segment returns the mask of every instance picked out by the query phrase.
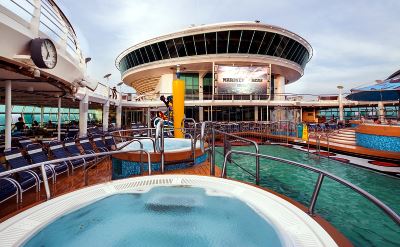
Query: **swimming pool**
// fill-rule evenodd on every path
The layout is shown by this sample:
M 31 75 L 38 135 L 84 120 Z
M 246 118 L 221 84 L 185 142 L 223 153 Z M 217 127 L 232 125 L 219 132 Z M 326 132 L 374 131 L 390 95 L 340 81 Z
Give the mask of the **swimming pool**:
M 127 246 L 131 245 L 140 246 L 264 246 L 333 246 L 338 246 L 327 232 L 315 221 L 300 209 L 283 199 L 271 193 L 243 183 L 212 177 L 181 175 L 164 175 L 124 179 L 86 188 L 53 199 L 29 209 L 0 224 L 0 246 L 4 247 L 17 245 L 34 246 Z
M 326 179 L 323 183 L 316 206 L 316 212 L 326 219 L 348 237 L 355 246 L 400 246 L 400 227 L 396 224 L 368 200 L 336 182 Z M 275 156 L 305 164 L 324 170 L 345 179 L 358 186 L 375 196 L 398 213 L 400 212 L 400 179 L 390 176 L 325 158 L 318 159 L 313 155 L 309 156 L 306 152 L 276 145 L 261 145 L 259 153 Z M 304 169 L 265 159 L 260 159 L 260 185 L 287 196 L 307 206 L 309 205 L 314 186 L 317 179 L 317 174 Z M 234 165 L 228 165 L 227 173 L 228 177 L 253 183 L 255 179 Z M 237 155 L 233 154 L 234 160 L 247 169 L 254 172 L 255 158 Z M 233 147 L 234 150 L 254 151 L 254 147 Z M 222 155 L 216 155 L 216 164 L 222 164 Z M 218 148 L 218 152 L 222 152 L 222 148 Z

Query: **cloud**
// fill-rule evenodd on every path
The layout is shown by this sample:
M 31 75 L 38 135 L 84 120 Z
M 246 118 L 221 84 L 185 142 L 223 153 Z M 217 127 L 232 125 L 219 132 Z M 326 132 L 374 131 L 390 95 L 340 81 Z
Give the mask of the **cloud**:
M 343 0 L 333 1 L 308 0 L 302 1 L 281 1 L 263 0 L 233 1 L 223 0 L 219 1 L 201 0 L 149 0 L 145 1 L 133 0 L 88 0 L 84 1 L 68 0 L 61 0 L 63 9 L 74 25 L 75 29 L 79 30 L 78 35 L 86 55 L 93 58 L 89 65 L 89 73 L 100 81 L 106 73 L 112 73 L 112 82 L 116 85 L 120 80 L 120 75 L 114 64 L 115 59 L 122 51 L 139 42 L 171 32 L 180 30 L 192 24 L 204 24 L 229 21 L 253 20 L 258 19 L 265 23 L 281 26 L 299 34 L 311 43 L 315 52 L 314 56 L 306 68 L 304 77 L 287 87 L 286 91 L 294 93 L 337 93 L 336 85 L 341 84 L 348 90 L 352 87 L 384 78 L 395 70 L 399 69 L 400 53 L 398 42 L 400 35 L 398 12 L 400 8 L 400 1 L 395 0 L 369 1 L 361 0 L 347 1 Z

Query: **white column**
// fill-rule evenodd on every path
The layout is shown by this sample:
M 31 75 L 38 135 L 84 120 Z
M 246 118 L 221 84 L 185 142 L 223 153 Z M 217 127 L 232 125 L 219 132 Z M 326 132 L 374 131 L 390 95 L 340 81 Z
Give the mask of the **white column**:
M 301 106 L 300 109 L 300 122 L 303 122 L 303 111 Z
M 119 129 L 120 129 L 122 124 L 121 125 L 122 121 L 122 106 L 121 101 L 118 106 L 116 108 L 116 128 Z
M 58 100 L 58 117 L 57 132 L 57 140 L 60 141 L 61 139 L 61 99 L 63 98 L 59 97 Z
M 266 117 L 266 121 L 269 122 L 269 105 L 267 105 L 267 112 Z
M 378 103 L 378 107 L 379 119 L 381 122 L 382 123 L 383 123 L 385 119 L 384 106 L 383 102 L 381 101 L 379 102 Z
M 5 83 L 5 130 L 5 149 L 10 149 L 11 147 L 11 143 L 12 115 L 12 110 L 11 97 L 12 99 L 11 91 L 12 87 L 11 82 L 11 80 L 6 80 Z
M 110 103 L 108 99 L 103 105 L 103 132 L 108 131 L 108 127 L 109 121 L 108 123 L 109 113 L 109 107 Z
M 285 77 L 281 75 L 277 75 L 274 81 L 274 92 L 275 94 L 274 99 L 277 100 L 285 100 L 285 96 L 283 95 L 285 92 Z
M 151 128 L 151 117 L 149 116 L 151 116 L 150 112 L 150 108 L 151 107 L 147 108 L 147 112 L 146 119 L 147 127 L 150 128 Z
M 339 106 L 339 121 L 343 121 L 344 119 L 344 112 L 342 98 L 342 92 L 343 86 L 337 86 L 337 87 L 339 90 L 338 100 Z
M 43 127 L 44 125 L 44 108 L 45 107 L 41 106 L 41 110 L 40 121 L 40 126 Z
M 203 107 L 199 107 L 199 121 L 202 122 L 204 121 L 204 117 L 203 119 L 204 113 L 204 108 Z
M 260 107 L 256 106 L 254 108 L 254 121 L 257 122 L 258 122 L 258 112 L 259 108 Z
M 79 137 L 86 137 L 87 135 L 87 129 L 88 111 L 88 96 L 86 93 L 80 102 L 79 107 Z
M 34 0 L 33 2 L 34 8 L 33 15 L 30 22 L 30 28 L 35 38 L 39 37 L 40 16 L 41 14 L 41 0 Z
M 206 73 L 199 73 L 199 100 L 203 100 L 203 78 L 205 74 Z

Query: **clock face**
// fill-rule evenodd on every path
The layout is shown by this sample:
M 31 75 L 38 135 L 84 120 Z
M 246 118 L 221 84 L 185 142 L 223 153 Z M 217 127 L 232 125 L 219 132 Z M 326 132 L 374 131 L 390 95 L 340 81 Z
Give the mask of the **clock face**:
M 48 39 L 44 39 L 41 46 L 41 52 L 44 64 L 45 64 L 47 68 L 51 69 L 55 67 L 57 62 L 57 52 L 55 47 L 53 43 Z
M 46 39 L 36 38 L 31 41 L 31 58 L 37 67 L 42 68 L 48 69 L 52 69 L 56 66 L 57 62 L 57 52 L 56 48 L 54 44 L 50 39 Z

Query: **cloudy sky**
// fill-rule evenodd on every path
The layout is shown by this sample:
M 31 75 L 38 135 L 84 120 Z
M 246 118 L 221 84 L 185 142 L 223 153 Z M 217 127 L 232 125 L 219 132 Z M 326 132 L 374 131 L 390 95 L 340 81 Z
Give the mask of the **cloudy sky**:
M 100 81 L 106 73 L 112 73 L 112 81 L 116 84 L 121 80 L 120 75 L 114 64 L 116 56 L 125 49 L 141 41 L 185 28 L 192 24 L 196 25 L 230 21 L 252 21 L 257 19 L 264 23 L 280 26 L 298 34 L 310 42 L 314 50 L 314 56 L 306 67 L 305 74 L 300 80 L 288 86 L 285 92 L 296 93 L 335 93 L 337 84 L 343 85 L 347 91 L 355 87 L 372 83 L 378 79 L 383 79 L 400 68 L 400 0 L 381 0 L 377 1 L 365 0 L 338 0 L 334 1 L 306 0 L 299 1 L 293 0 L 221 0 L 217 1 L 203 0 L 84 0 L 59 0 L 60 5 L 76 29 L 82 47 L 86 56 L 93 58 L 89 65 L 89 73 Z

